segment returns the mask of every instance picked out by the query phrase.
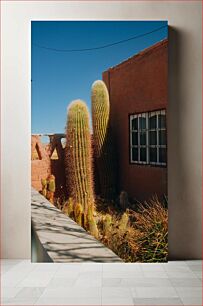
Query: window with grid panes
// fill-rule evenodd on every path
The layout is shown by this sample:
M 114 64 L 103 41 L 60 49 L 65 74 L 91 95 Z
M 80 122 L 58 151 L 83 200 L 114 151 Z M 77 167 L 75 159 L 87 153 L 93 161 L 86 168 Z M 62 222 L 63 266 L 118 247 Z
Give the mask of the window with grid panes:
M 144 164 L 159 165 L 166 165 L 166 114 L 165 110 L 156 111 L 143 113 L 132 115 L 130 117 L 130 159 L 132 163 Z

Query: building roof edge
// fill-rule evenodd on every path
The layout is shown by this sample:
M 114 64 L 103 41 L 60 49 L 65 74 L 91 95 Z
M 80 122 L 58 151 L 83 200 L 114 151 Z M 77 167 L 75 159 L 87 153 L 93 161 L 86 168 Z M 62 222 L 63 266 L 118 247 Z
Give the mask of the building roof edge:
M 109 71 L 116 70 L 117 68 L 121 68 L 121 66 L 122 66 L 129 63 L 130 62 L 148 54 L 157 49 L 163 46 L 168 44 L 168 39 L 166 38 L 151 46 L 147 48 L 146 48 L 132 56 L 125 60 L 121 62 L 114 66 L 110 67 L 102 73 L 104 73 Z

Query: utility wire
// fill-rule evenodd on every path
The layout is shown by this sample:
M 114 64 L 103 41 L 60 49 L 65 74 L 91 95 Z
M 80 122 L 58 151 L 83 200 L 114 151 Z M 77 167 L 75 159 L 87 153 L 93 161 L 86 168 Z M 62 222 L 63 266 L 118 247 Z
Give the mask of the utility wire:
M 166 25 L 153 30 L 152 31 L 137 35 L 133 37 L 131 37 L 127 39 L 123 40 L 108 44 L 101 46 L 91 48 L 73 49 L 60 49 L 48 47 L 36 44 L 37 43 L 33 43 L 33 45 L 39 48 L 44 49 L 51 51 L 60 52 L 78 52 L 89 51 L 102 49 L 106 48 L 123 43 L 139 38 L 143 37 L 158 31 L 162 29 L 167 27 L 167 25 Z

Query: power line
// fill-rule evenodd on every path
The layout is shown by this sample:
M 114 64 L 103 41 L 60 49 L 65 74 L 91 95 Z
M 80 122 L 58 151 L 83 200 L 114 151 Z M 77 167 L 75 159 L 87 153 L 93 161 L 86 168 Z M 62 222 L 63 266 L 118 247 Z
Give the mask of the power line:
M 123 43 L 127 42 L 128 41 L 143 37 L 158 31 L 162 29 L 167 27 L 167 25 L 166 25 L 153 30 L 152 31 L 137 35 L 124 40 L 119 41 L 112 43 L 101 46 L 89 48 L 75 49 L 60 49 L 48 47 L 36 44 L 37 43 L 33 43 L 33 45 L 39 48 L 44 49 L 51 51 L 60 52 L 78 52 L 89 51 L 102 49 L 106 48 Z

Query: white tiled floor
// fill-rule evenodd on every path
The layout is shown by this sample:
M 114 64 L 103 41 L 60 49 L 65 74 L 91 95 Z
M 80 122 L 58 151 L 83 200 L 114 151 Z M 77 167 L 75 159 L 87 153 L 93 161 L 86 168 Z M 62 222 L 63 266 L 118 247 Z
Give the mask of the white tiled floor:
M 107 305 L 194 305 L 202 305 L 202 261 L 175 261 L 164 264 L 99 264 L 92 263 L 82 264 L 31 263 L 28 260 L 1 260 L 1 272 L 2 298 L 1 305 Z

